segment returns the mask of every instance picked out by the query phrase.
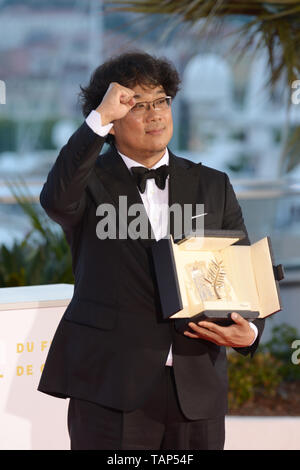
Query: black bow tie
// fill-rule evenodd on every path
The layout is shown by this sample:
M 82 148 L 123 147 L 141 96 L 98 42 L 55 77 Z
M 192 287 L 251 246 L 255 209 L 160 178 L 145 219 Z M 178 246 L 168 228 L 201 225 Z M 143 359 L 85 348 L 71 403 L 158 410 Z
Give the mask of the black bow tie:
M 164 189 L 165 187 L 167 177 L 169 173 L 169 168 L 167 165 L 163 165 L 156 169 L 148 169 L 144 167 L 131 167 L 132 174 L 141 193 L 144 193 L 146 186 L 146 180 L 149 179 L 154 178 L 155 182 L 159 189 Z

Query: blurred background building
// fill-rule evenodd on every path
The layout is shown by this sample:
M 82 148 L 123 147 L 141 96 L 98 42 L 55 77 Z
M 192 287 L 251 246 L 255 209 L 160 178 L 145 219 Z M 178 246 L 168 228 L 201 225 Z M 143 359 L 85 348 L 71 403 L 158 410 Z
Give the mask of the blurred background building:
M 30 229 L 29 222 L 12 195 L 7 182 L 21 178 L 25 181 L 36 204 L 44 180 L 60 149 L 83 119 L 78 100 L 80 85 L 86 85 L 92 72 L 99 64 L 112 55 L 137 47 L 151 53 L 167 57 L 174 62 L 182 77 L 182 87 L 173 104 L 175 131 L 170 146 L 173 152 L 226 172 L 230 177 L 243 210 L 250 236 L 253 242 L 267 235 L 271 238 L 275 261 L 284 265 L 291 286 L 296 286 L 299 292 L 300 268 L 300 165 L 284 175 L 280 171 L 283 155 L 283 146 L 286 136 L 286 101 L 283 89 L 271 93 L 266 85 L 268 78 L 267 58 L 264 54 L 240 57 L 237 49 L 232 50 L 233 40 L 230 33 L 235 29 L 237 20 L 226 22 L 221 33 L 212 29 L 199 36 L 198 28 L 176 28 L 167 36 L 161 33 L 159 16 L 142 22 L 137 15 L 104 11 L 100 0 L 49 0 L 45 2 L 34 0 L 0 0 L 0 80 L 4 81 L 6 88 L 6 104 L 0 104 L 0 244 L 10 247 L 15 240 L 20 241 Z M 300 124 L 300 105 L 291 105 L 291 121 L 296 125 Z

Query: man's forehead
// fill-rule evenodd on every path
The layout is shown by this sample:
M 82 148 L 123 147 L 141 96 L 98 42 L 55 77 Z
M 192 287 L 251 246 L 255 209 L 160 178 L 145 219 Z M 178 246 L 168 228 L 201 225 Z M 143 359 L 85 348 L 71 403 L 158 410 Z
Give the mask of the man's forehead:
M 134 99 L 139 99 L 146 98 L 150 96 L 155 98 L 157 96 L 161 96 L 159 95 L 165 94 L 165 92 L 162 86 L 153 86 L 141 85 L 137 85 L 133 87 L 132 86 L 132 90 L 135 91 Z

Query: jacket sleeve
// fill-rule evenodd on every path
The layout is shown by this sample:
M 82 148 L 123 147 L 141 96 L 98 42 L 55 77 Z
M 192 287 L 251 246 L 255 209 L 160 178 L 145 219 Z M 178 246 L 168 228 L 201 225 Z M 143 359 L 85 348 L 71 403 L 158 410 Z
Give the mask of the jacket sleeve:
M 245 234 L 245 238 L 236 243 L 240 245 L 250 245 L 250 242 L 240 206 L 237 200 L 235 193 L 227 175 L 225 175 L 226 183 L 226 194 L 222 229 L 229 229 L 242 230 Z M 248 347 L 238 348 L 233 348 L 238 352 L 244 355 L 248 355 L 250 353 L 252 357 L 257 348 L 262 334 L 264 329 L 265 319 L 257 319 L 252 322 L 256 325 L 258 330 L 258 334 L 256 340 L 252 345 Z
M 61 150 L 52 168 L 49 173 L 40 195 L 40 202 L 42 206 L 51 219 L 58 223 L 64 228 L 69 228 L 77 224 L 83 215 L 86 205 L 86 196 L 85 189 L 87 185 L 89 177 L 104 143 L 106 138 L 100 136 L 93 132 L 89 126 L 84 122 L 75 132 L 70 138 L 67 143 Z

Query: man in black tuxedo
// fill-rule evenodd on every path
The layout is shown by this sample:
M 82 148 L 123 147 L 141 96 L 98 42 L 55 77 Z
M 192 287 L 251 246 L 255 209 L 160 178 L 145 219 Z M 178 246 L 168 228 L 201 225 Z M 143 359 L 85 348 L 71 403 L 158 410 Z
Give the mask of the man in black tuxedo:
M 254 353 L 263 329 L 263 321 L 257 320 L 252 324 L 233 312 L 233 325 L 224 327 L 209 322 L 191 323 L 188 331 L 180 334 L 173 320 L 163 320 L 151 255 L 151 245 L 170 231 L 161 208 L 166 204 L 190 204 L 194 210 L 197 204 L 205 204 L 205 228 L 243 230 L 246 235 L 245 243 L 249 243 L 240 208 L 226 174 L 175 156 L 167 147 L 173 132 L 171 105 L 179 87 L 178 73 L 169 62 L 146 54 L 133 52 L 124 54 L 108 61 L 96 69 L 87 87 L 82 89 L 84 122 L 64 146 L 49 174 L 40 196 L 41 204 L 51 218 L 63 227 L 72 253 L 75 282 L 73 297 L 58 327 L 49 352 L 39 386 L 40 391 L 62 398 L 70 397 L 68 421 L 72 449 L 222 449 L 224 445 L 224 418 L 227 408 L 226 346 L 231 346 L 243 354 Z M 120 226 L 129 226 L 133 219 L 131 213 L 123 222 L 119 202 L 121 196 L 126 198 L 128 208 L 139 203 L 155 238 L 118 236 Z M 117 228 L 111 233 L 104 233 L 105 211 L 109 206 L 115 208 Z M 110 150 L 98 156 L 107 138 L 111 144 Z

